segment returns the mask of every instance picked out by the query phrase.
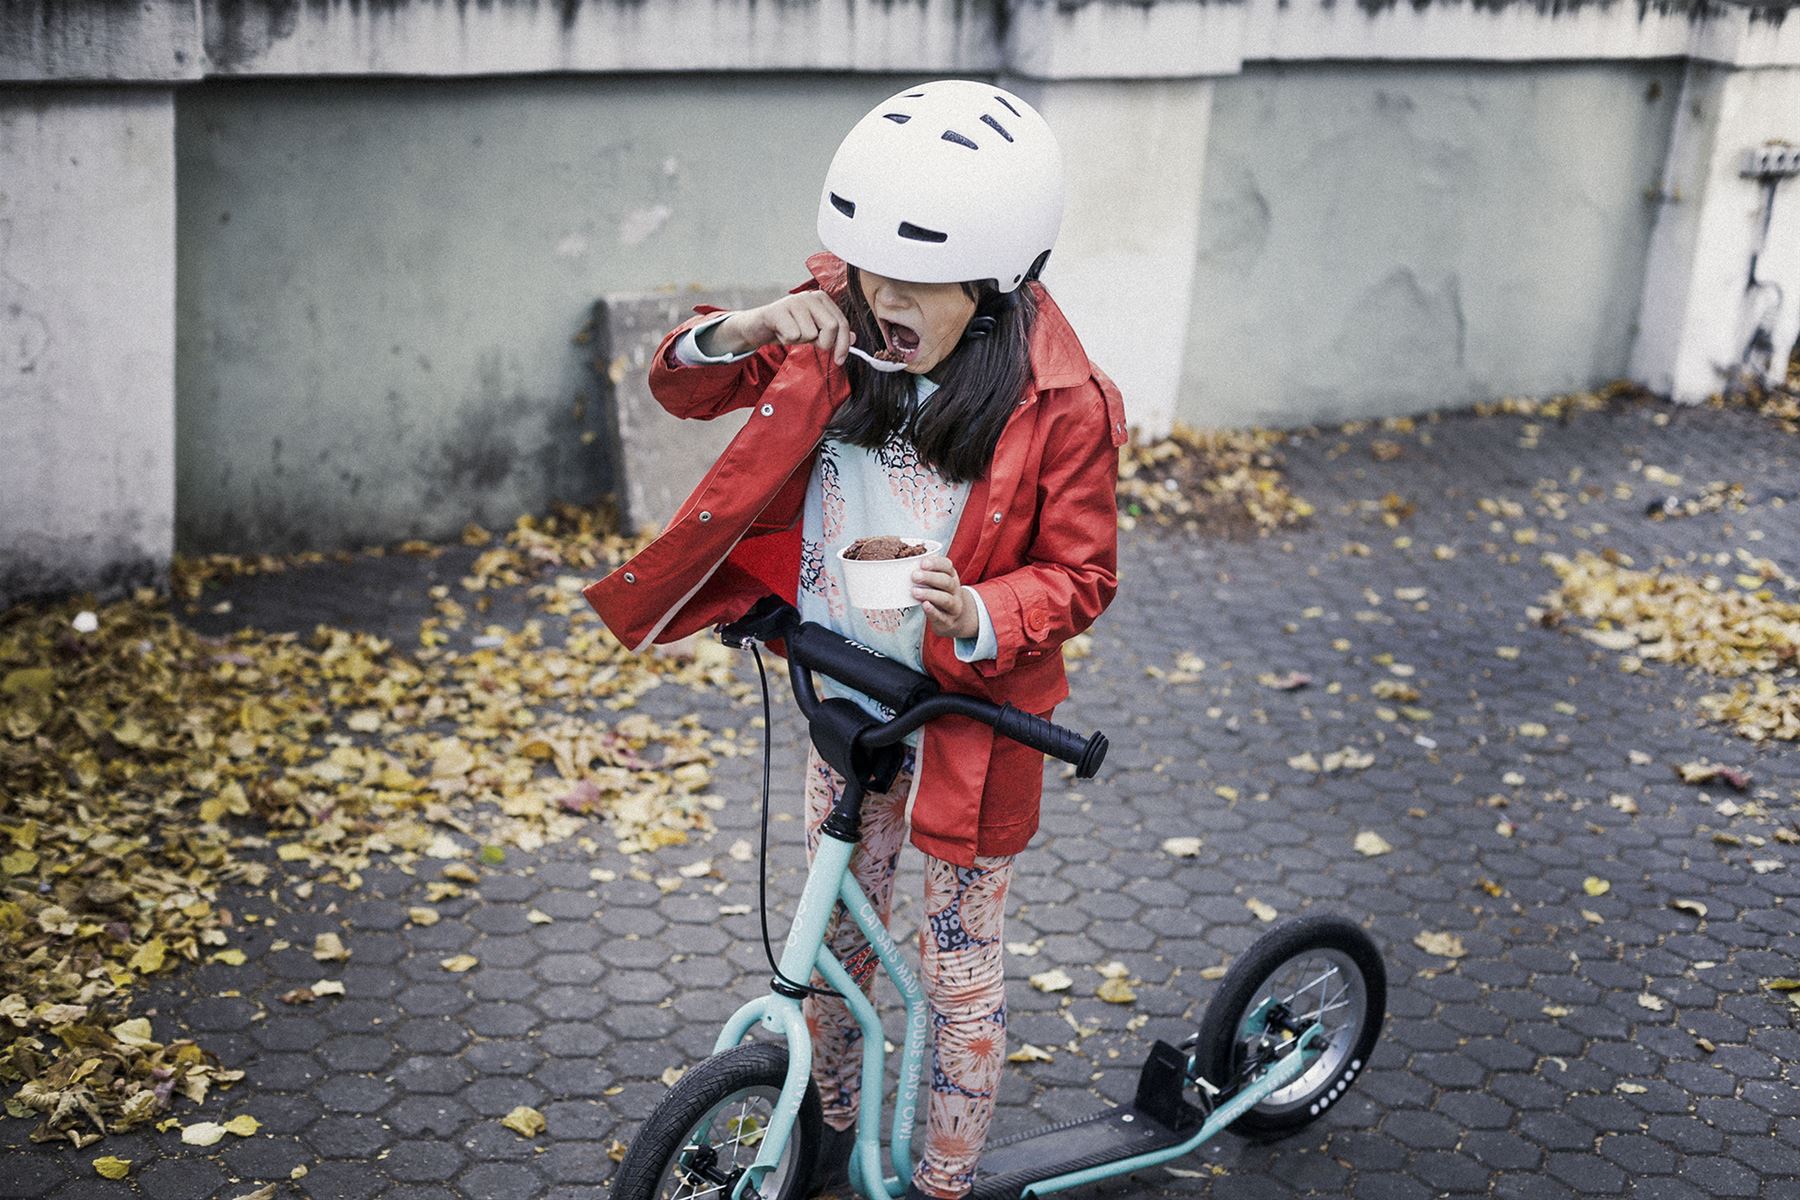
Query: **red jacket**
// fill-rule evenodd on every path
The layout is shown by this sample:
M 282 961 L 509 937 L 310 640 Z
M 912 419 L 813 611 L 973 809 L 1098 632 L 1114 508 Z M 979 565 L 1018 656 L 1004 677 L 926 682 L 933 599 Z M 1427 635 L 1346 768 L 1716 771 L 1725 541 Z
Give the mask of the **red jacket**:
M 1039 309 L 1030 346 L 1033 376 L 999 439 L 988 473 L 973 482 L 948 553 L 964 583 L 979 591 L 992 620 L 999 650 L 994 660 L 964 664 L 954 655 L 953 640 L 926 632 L 924 669 L 947 690 L 968 692 L 1044 715 L 1069 694 L 1059 645 L 1090 625 L 1116 594 L 1116 450 L 1128 437 L 1121 398 L 1112 382 L 1089 362 L 1075 334 L 1046 291 L 1032 283 Z M 671 354 L 677 338 L 715 309 L 704 307 L 664 339 L 651 366 L 650 385 L 659 403 L 677 417 L 706 419 L 753 405 L 755 412 L 661 534 L 640 553 L 583 593 L 617 638 L 635 650 L 736 618 L 765 593 L 797 600 L 802 504 L 822 434 L 850 390 L 846 373 L 818 348 L 769 346 L 731 364 L 681 366 Z M 1035 831 L 1042 780 L 1037 756 L 968 719 L 951 717 L 925 728 L 912 808 L 912 842 L 943 860 L 972 867 L 975 855 L 1017 854 Z M 820 253 L 807 262 L 814 279 L 795 291 L 822 288 L 840 301 L 848 284 L 842 261 Z

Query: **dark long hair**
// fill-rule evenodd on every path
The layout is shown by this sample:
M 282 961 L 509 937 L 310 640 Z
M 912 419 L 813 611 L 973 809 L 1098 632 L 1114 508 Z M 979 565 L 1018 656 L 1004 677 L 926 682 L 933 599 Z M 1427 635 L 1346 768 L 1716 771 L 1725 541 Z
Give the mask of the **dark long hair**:
M 1030 338 L 1038 307 L 1027 285 L 1003 294 L 987 282 L 963 284 L 964 292 L 976 301 L 976 310 L 963 337 L 944 364 L 939 389 L 921 409 L 914 401 L 913 377 L 907 372 L 880 373 L 853 356 L 846 361 L 852 392 L 827 430 L 828 435 L 872 450 L 881 448 L 896 433 L 908 438 L 922 462 L 952 483 L 969 482 L 986 473 L 1003 428 L 1030 380 Z M 848 272 L 849 287 L 845 305 L 859 347 L 880 348 L 885 341 L 860 286 L 860 273 L 853 265 Z

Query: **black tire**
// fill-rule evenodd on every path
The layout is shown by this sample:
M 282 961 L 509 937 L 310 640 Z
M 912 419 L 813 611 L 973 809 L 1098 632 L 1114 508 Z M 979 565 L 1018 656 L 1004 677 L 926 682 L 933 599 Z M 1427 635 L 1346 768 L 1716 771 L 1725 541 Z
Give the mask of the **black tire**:
M 611 1200 L 729 1200 L 731 1182 L 756 1158 L 755 1138 L 748 1143 L 730 1140 L 733 1130 L 720 1141 L 720 1129 L 710 1128 L 704 1141 L 698 1136 L 702 1125 L 748 1118 L 766 1125 L 787 1074 L 788 1056 L 785 1045 L 767 1042 L 746 1042 L 712 1057 L 690 1069 L 660 1101 L 640 1129 L 611 1183 Z M 815 1085 L 809 1079 L 795 1126 L 781 1161 L 764 1179 L 765 1200 L 802 1200 L 811 1178 L 819 1147 L 822 1122 L 820 1103 Z M 689 1152 L 697 1149 L 704 1176 L 690 1172 L 697 1160 Z
M 1268 994 L 1284 995 L 1328 967 L 1338 973 L 1323 979 L 1319 995 L 1293 992 L 1292 1017 L 1302 1027 L 1322 1018 L 1331 1043 L 1315 1064 L 1294 1081 L 1239 1118 L 1230 1128 L 1247 1136 L 1276 1137 L 1297 1130 L 1323 1114 L 1366 1066 L 1376 1043 L 1385 1012 L 1386 984 L 1384 964 L 1374 943 L 1362 929 L 1341 917 L 1322 915 L 1289 920 L 1265 933 L 1232 965 L 1203 1015 L 1194 1047 L 1204 1077 L 1228 1095 L 1255 1073 L 1256 1039 L 1246 1039 L 1240 1026 Z

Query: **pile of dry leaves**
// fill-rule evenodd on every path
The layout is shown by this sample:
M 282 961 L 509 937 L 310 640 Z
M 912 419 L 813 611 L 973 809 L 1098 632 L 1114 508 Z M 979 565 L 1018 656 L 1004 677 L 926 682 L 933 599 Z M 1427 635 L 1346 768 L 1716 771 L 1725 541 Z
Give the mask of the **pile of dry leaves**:
M 235 1078 L 192 1041 L 158 1042 L 148 1020 L 129 1016 L 136 985 L 183 962 L 243 963 L 223 886 L 285 887 L 304 897 L 319 882 L 354 889 L 373 858 L 503 861 L 506 846 L 528 849 L 576 834 L 602 814 L 627 853 L 680 843 L 709 824 L 711 764 L 736 746 L 705 733 L 692 718 L 663 724 L 627 710 L 665 680 L 738 689 L 722 646 L 677 659 L 626 654 L 592 619 L 560 620 L 581 611 L 580 584 L 630 547 L 573 511 L 524 521 L 479 558 L 464 591 L 525 585 L 564 637 L 546 637 L 543 620 L 461 633 L 468 614 L 447 595 L 412 650 L 360 633 L 320 627 L 310 638 L 246 631 L 209 640 L 180 625 L 165 599 L 146 593 L 87 612 L 74 603 L 19 607 L 0 616 L 0 984 L 0 1079 L 11 1085 L 8 1113 L 40 1118 L 34 1137 L 84 1143 L 164 1114 L 176 1094 L 200 1101 L 210 1086 Z M 277 566 L 214 563 L 183 576 L 193 596 L 207 577 Z M 272 871 L 272 859 L 297 864 L 285 874 Z
M 1473 409 L 1478 416 L 1514 415 L 1564 422 L 1576 413 L 1604 411 L 1618 401 L 1649 398 L 1639 384 L 1621 378 L 1594 390 L 1561 394 L 1549 397 L 1505 397 L 1496 401 L 1476 404 Z
M 1785 384 L 1770 385 L 1759 376 L 1748 377 L 1741 384 L 1711 397 L 1710 404 L 1714 407 L 1746 407 L 1774 421 L 1788 433 L 1800 433 L 1800 345 L 1789 359 Z
M 1261 534 L 1299 523 L 1314 513 L 1312 505 L 1288 491 L 1282 469 L 1283 460 L 1277 449 L 1285 435 L 1269 430 L 1198 431 L 1178 424 L 1168 437 L 1147 443 L 1135 439 L 1121 450 L 1117 494 L 1122 528 L 1132 528 L 1139 519 L 1231 536 L 1254 532 Z
M 1587 625 L 1580 634 L 1606 649 L 1623 653 L 1622 667 L 1635 671 L 1646 659 L 1694 667 L 1719 677 L 1744 680 L 1725 692 L 1704 696 L 1701 707 L 1714 719 L 1730 723 L 1739 734 L 1753 740 L 1800 740 L 1800 585 L 1771 562 L 1738 550 L 1735 576 L 1693 575 L 1665 569 L 1637 570 L 1622 555 L 1582 553 L 1573 559 L 1547 556 L 1561 583 L 1538 615 L 1548 625 L 1575 619 Z

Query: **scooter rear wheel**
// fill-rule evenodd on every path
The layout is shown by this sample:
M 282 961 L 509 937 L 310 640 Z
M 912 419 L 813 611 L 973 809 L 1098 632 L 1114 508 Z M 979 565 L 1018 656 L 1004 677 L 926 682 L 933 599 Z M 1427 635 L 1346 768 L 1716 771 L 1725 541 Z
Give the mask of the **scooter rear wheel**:
M 1280 1001 L 1290 1027 L 1300 1031 L 1315 1023 L 1323 1025 L 1328 1043 L 1316 1061 L 1286 1086 L 1274 1092 L 1232 1124 L 1233 1131 L 1254 1136 L 1282 1136 L 1310 1123 L 1336 1102 L 1369 1061 L 1385 1014 L 1386 973 L 1376 945 L 1363 930 L 1339 916 L 1312 916 L 1286 922 L 1266 932 L 1231 966 L 1205 1012 L 1194 1044 L 1203 1076 L 1227 1098 L 1295 1045 L 1278 1030 L 1260 1033 L 1249 1028 L 1251 1017 L 1267 998 Z
M 729 1200 L 736 1181 L 756 1158 L 787 1074 L 788 1056 L 785 1045 L 749 1041 L 707 1059 L 689 1070 L 656 1106 L 639 1131 L 611 1183 L 611 1200 Z M 820 1142 L 822 1119 L 817 1089 L 809 1079 L 795 1125 L 779 1162 L 763 1179 L 759 1194 L 766 1200 L 802 1200 L 812 1174 Z

